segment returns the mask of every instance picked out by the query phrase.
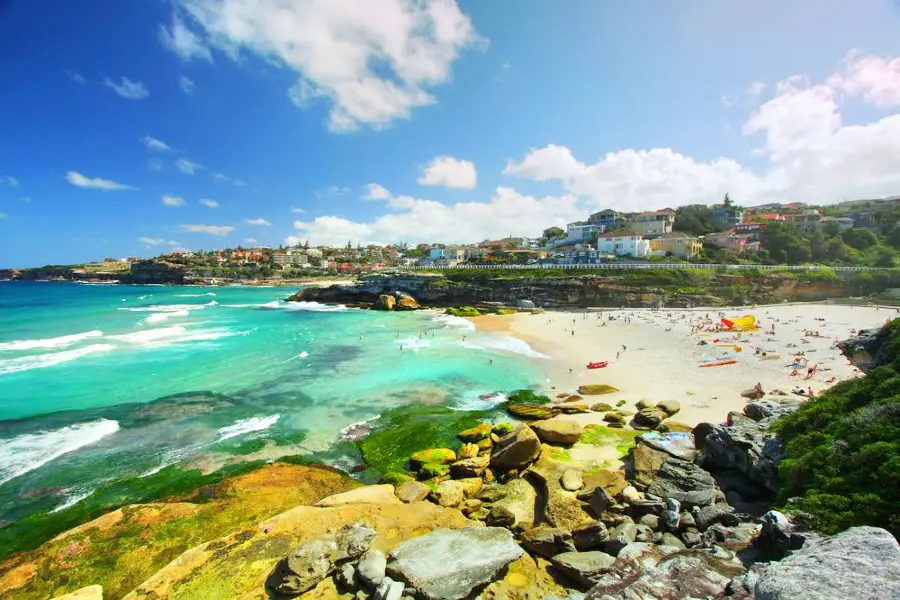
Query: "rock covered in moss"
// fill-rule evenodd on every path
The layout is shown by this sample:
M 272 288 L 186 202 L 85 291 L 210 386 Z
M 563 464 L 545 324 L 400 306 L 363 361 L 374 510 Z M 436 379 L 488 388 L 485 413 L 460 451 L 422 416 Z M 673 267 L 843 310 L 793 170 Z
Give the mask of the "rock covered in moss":
M 449 476 L 450 469 L 449 465 L 436 463 L 424 463 L 419 469 L 417 475 L 419 480 L 425 480 Z
M 590 409 L 594 412 L 605 412 L 613 410 L 613 406 L 607 403 L 600 402 L 602 403 L 596 403 L 591 405 Z
M 382 476 L 380 483 L 385 484 L 390 484 L 396 486 L 409 482 L 415 481 L 415 478 L 405 473 L 391 472 Z
M 465 442 L 474 443 L 489 436 L 492 430 L 492 426 L 488 423 L 481 423 L 473 427 L 463 431 L 458 434 L 459 439 Z
M 504 422 L 502 423 L 498 423 L 493 425 L 491 432 L 501 437 L 509 433 L 515 429 L 515 427 L 512 423 Z
M 665 413 L 670 417 L 674 415 L 680 411 L 681 407 L 680 402 L 673 400 L 668 400 L 657 403 L 656 408 L 657 408 Z
M 619 390 L 612 386 L 604 384 L 588 384 L 579 386 L 578 391 L 582 396 L 589 395 L 604 395 L 618 392 Z
M 410 461 L 414 465 L 423 465 L 427 463 L 446 465 L 456 461 L 457 457 L 455 451 L 445 448 L 433 448 L 431 449 L 423 450 L 415 453 L 411 456 Z
M 556 408 L 544 405 L 526 403 L 528 404 L 511 404 L 507 406 L 506 410 L 511 414 L 523 420 L 529 421 L 534 420 L 542 420 L 552 418 L 557 412 Z
M 488 456 L 477 456 L 472 458 L 467 458 L 456 462 L 450 465 L 450 472 L 453 477 L 458 479 L 474 477 L 480 477 L 484 472 L 488 465 L 490 460 Z

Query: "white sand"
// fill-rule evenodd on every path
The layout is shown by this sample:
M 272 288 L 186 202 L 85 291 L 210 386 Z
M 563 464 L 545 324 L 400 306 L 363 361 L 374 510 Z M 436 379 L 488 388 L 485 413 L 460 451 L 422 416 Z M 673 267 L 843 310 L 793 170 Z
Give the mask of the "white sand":
M 859 375 L 857 371 L 833 345 L 851 336 L 856 330 L 877 327 L 896 315 L 896 309 L 822 304 L 817 303 L 729 309 L 652 310 L 630 309 L 583 313 L 559 312 L 480 317 L 471 320 L 480 329 L 502 331 L 527 342 L 536 350 L 551 357 L 547 360 L 535 359 L 547 375 L 547 393 L 553 397 L 562 392 L 575 393 L 579 385 L 600 383 L 615 386 L 621 392 L 603 396 L 585 396 L 587 403 L 626 401 L 630 411 L 638 399 L 679 400 L 683 410 L 673 419 L 689 424 L 723 421 L 729 411 L 741 411 L 747 400 L 739 394 L 759 382 L 767 393 L 777 389 L 790 393 L 793 388 L 812 388 L 815 394 L 831 386 L 832 376 L 838 381 Z M 705 316 L 718 323 L 721 314 L 731 318 L 753 314 L 761 330 L 740 335 L 729 332 L 701 335 L 691 332 L 692 326 Z M 790 377 L 792 357 L 803 350 L 811 366 L 818 363 L 818 373 L 806 381 L 806 369 L 799 369 L 801 375 Z M 584 423 L 601 423 L 602 412 L 565 417 Z M 737 364 L 700 368 L 699 364 L 719 359 L 737 359 Z M 585 365 L 593 361 L 610 361 L 607 368 L 590 370 Z M 714 339 L 741 346 L 741 353 L 712 343 Z M 754 353 L 756 349 L 781 356 L 776 360 L 764 360 Z M 818 332 L 821 337 L 804 336 L 804 330 Z M 774 321 L 775 336 L 768 333 Z M 699 340 L 706 340 L 709 345 L 699 346 Z

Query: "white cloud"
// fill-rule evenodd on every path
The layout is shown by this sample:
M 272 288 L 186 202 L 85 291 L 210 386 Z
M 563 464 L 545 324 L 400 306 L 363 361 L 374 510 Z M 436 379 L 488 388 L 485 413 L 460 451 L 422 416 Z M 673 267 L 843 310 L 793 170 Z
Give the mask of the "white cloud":
M 148 149 L 158 151 L 172 151 L 172 149 L 169 145 L 162 141 L 149 136 L 145 136 L 140 140 L 145 144 Z
M 180 229 L 185 232 L 194 233 L 201 233 L 219 236 L 225 236 L 234 231 L 234 226 L 222 226 L 198 224 L 181 224 Z
M 306 213 L 306 210 L 302 208 L 296 207 L 295 207 L 291 209 L 291 212 L 295 214 L 302 214 Z
M 151 171 L 161 171 L 164 167 L 163 161 L 157 158 L 152 158 L 147 160 L 147 169 Z
M 191 79 L 185 76 L 181 76 L 178 81 L 178 85 L 183 92 L 188 95 L 193 95 L 196 89 L 196 83 Z
M 181 246 L 180 242 L 172 240 L 167 240 L 163 238 L 139 237 L 138 240 L 139 242 L 148 246 L 168 245 L 171 246 Z
M 727 107 L 731 107 L 736 104 L 738 100 L 736 96 L 732 95 L 723 94 L 721 97 L 721 102 L 723 106 Z
M 376 183 L 370 183 L 364 186 L 364 193 L 360 198 L 364 200 L 384 200 L 391 197 L 390 191 Z
M 249 244 L 253 244 L 257 243 L 257 240 L 254 238 L 245 238 L 244 241 L 244 243 Z
M 4 219 L 8 217 L 8 215 L 6 213 L 0 212 L 0 219 Z
M 158 29 L 160 41 L 164 47 L 174 52 L 184 61 L 189 61 L 194 58 L 198 58 L 212 62 L 211 50 L 188 28 L 177 14 L 173 13 L 170 27 L 161 24 Z
M 77 187 L 107 191 L 133 190 L 135 188 L 131 186 L 113 181 L 100 178 L 89 178 L 77 172 L 69 171 L 65 177 L 70 184 Z
M 15 187 L 19 186 L 19 181 L 15 178 L 9 175 L 0 176 L 0 184 L 4 184 L 11 187 Z
M 183 159 L 179 159 L 174 163 L 177 169 L 186 174 L 192 175 L 198 170 L 203 168 L 203 165 L 200 164 L 187 159 L 181 158 Z
M 774 96 L 754 110 L 742 127 L 743 136 L 762 136 L 763 142 L 756 153 L 767 159 L 765 167 L 757 172 L 727 157 L 703 162 L 666 147 L 646 150 L 627 149 L 609 153 L 592 165 L 577 161 L 566 147 L 552 145 L 530 152 L 519 162 L 509 162 L 504 172 L 543 181 L 559 180 L 567 191 L 590 199 L 592 208 L 608 207 L 626 210 L 643 210 L 683 204 L 719 202 L 726 191 L 738 202 L 749 205 L 775 201 L 826 204 L 851 199 L 895 195 L 900 185 L 900 113 L 870 123 L 849 125 L 842 121 L 843 100 L 856 98 L 880 107 L 900 105 L 900 96 L 894 98 L 895 70 L 900 64 L 897 59 L 888 60 L 851 53 L 842 71 L 815 85 L 804 75 L 790 76 L 774 86 Z
M 246 182 L 239 179 L 229 177 L 229 176 L 220 172 L 215 172 L 211 172 L 211 176 L 215 181 L 219 182 L 223 182 L 230 183 L 234 185 L 239 187 L 246 186 Z
M 300 107 L 322 99 L 330 103 L 328 127 L 337 132 L 353 130 L 362 125 L 384 127 L 401 118 L 408 118 L 414 108 L 433 104 L 437 101 L 427 89 L 450 80 L 451 66 L 463 48 L 481 42 L 469 19 L 454 2 L 447 0 L 412 2 L 405 0 L 372 0 L 364 2 L 285 2 L 281 0 L 176 0 L 186 19 L 184 23 L 176 21 L 166 30 L 167 40 L 176 38 L 176 27 L 194 29 L 193 37 L 182 36 L 183 44 L 169 47 L 183 58 L 206 58 L 210 48 L 215 47 L 238 61 L 242 52 L 254 54 L 296 73 L 298 80 L 288 93 L 292 101 Z
M 161 197 L 161 201 L 163 205 L 172 207 L 179 206 L 183 206 L 184 202 L 183 198 L 166 194 Z
M 124 76 L 120 78 L 120 83 L 116 83 L 107 76 L 104 80 L 104 84 L 113 90 L 122 97 L 128 99 L 137 100 L 145 98 L 149 96 L 149 92 L 141 81 L 137 81 L 133 82 Z
M 448 205 L 436 201 L 405 196 L 393 197 L 387 202 L 388 207 L 397 212 L 383 215 L 369 222 L 356 222 L 336 216 L 323 216 L 310 221 L 296 221 L 293 226 L 299 233 L 286 239 L 285 243 L 291 245 L 308 238 L 312 244 L 343 245 L 349 240 L 355 243 L 375 243 L 441 241 L 449 243 L 478 241 L 488 238 L 496 239 L 510 235 L 539 235 L 542 230 L 553 225 L 563 225 L 584 216 L 584 211 L 574 195 L 538 198 L 524 195 L 510 188 L 499 187 L 489 202 L 464 202 Z
M 766 83 L 760 80 L 758 80 L 751 83 L 748 87 L 748 92 L 752 99 L 758 98 L 765 90 L 767 86 Z
M 217 208 L 219 207 L 219 203 L 215 200 L 206 198 L 203 198 L 199 200 L 201 204 L 210 208 Z
M 254 219 L 244 219 L 244 223 L 248 225 L 259 226 L 271 226 L 272 223 L 262 218 L 258 218 Z
M 427 186 L 441 186 L 446 188 L 467 189 L 474 189 L 477 184 L 477 175 L 475 165 L 470 161 L 457 159 L 453 156 L 436 156 L 427 166 L 422 169 L 422 176 L 417 180 L 419 184 Z
M 67 70 L 66 75 L 73 81 L 80 84 L 86 84 L 86 79 L 81 74 L 73 70 Z
M 508 61 L 505 61 L 501 66 L 503 70 L 508 70 L 512 68 L 512 63 Z

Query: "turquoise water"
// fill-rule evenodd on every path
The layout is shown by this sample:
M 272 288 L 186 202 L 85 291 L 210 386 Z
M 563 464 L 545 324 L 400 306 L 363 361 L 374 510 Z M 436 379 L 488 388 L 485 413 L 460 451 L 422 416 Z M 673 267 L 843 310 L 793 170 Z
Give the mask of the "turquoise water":
M 0 282 L 0 522 L 14 521 L 38 510 L 64 510 L 103 486 L 127 478 L 150 475 L 169 465 L 210 471 L 237 460 L 299 454 L 349 469 L 359 460 L 352 447 L 340 440 L 348 425 L 374 419 L 387 408 L 422 402 L 439 403 L 458 409 L 487 409 L 503 397 L 487 395 L 537 384 L 543 377 L 527 345 L 505 336 L 475 331 L 467 321 L 430 313 L 386 313 L 279 301 L 293 291 L 285 288 L 138 286 Z

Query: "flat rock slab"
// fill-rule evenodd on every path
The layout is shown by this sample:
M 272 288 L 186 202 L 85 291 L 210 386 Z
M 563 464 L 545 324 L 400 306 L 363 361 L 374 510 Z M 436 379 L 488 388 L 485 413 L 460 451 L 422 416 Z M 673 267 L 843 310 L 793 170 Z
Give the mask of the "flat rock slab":
M 886 530 L 873 527 L 854 527 L 811 546 L 800 550 L 780 561 L 771 563 L 760 572 L 754 591 L 757 600 L 834 600 L 841 598 L 865 600 L 872 599 L 900 599 L 900 548 L 896 539 Z
M 393 485 L 386 484 L 361 487 L 347 492 L 327 497 L 315 503 L 314 506 L 319 507 L 331 507 L 358 504 L 400 504 L 401 500 L 396 497 Z
M 477 587 L 493 581 L 508 564 L 520 558 L 524 552 L 516 543 L 511 532 L 503 528 L 470 527 L 456 530 L 441 529 L 404 542 L 391 552 L 387 572 L 392 578 L 404 580 L 417 589 L 421 596 L 429 600 L 453 600 L 465 598 Z
M 103 600 L 103 588 L 99 585 L 91 585 L 65 595 L 55 597 L 53 600 Z
M 532 428 L 540 440 L 545 443 L 563 445 L 572 445 L 580 439 L 583 429 L 582 425 L 572 420 L 552 419 L 553 420 L 541 421 L 533 424 Z

